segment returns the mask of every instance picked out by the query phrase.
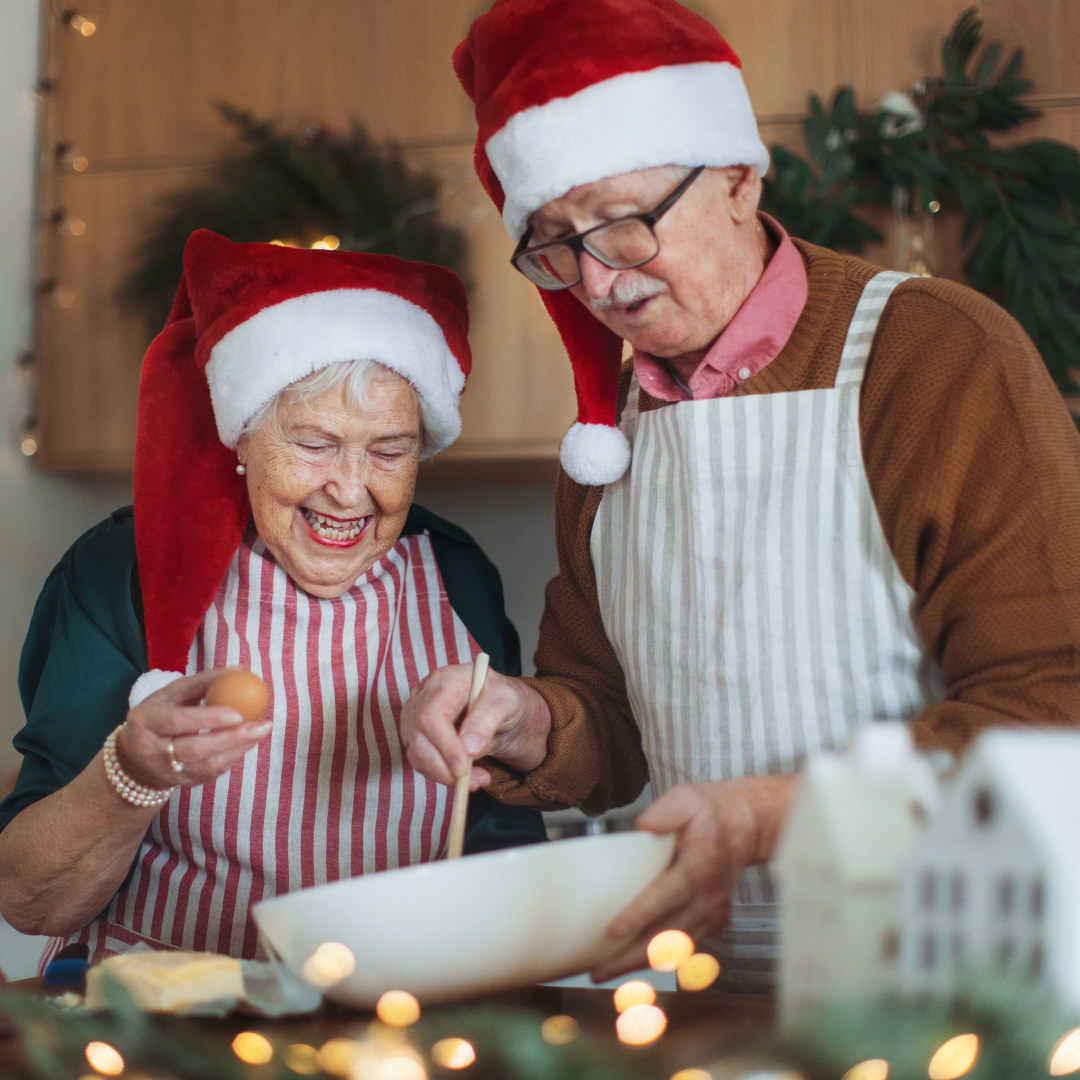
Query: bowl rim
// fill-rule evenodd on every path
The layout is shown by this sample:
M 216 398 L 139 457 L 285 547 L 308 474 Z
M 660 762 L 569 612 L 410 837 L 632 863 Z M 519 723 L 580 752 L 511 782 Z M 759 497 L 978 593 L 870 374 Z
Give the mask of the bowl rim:
M 674 849 L 674 834 L 655 834 L 648 830 L 632 829 L 616 832 L 539 842 L 470 855 L 458 860 L 436 859 L 400 867 L 360 874 L 330 882 L 326 882 L 263 899 L 252 906 L 252 912 L 257 918 L 261 909 L 266 911 L 287 904 L 301 894 L 309 895 L 317 891 L 341 890 L 356 887 L 361 881 L 384 882 L 389 874 L 396 880 L 401 880 L 402 875 L 430 873 L 434 867 L 445 866 L 448 870 L 439 872 L 463 873 L 462 867 L 504 861 L 540 861 L 551 857 L 551 852 L 574 847 L 621 844 L 647 844 L 651 842 Z

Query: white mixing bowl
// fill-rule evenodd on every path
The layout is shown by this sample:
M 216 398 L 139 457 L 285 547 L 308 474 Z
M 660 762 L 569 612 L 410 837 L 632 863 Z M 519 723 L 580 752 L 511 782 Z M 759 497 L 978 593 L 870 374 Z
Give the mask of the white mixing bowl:
M 296 974 L 321 944 L 332 941 L 346 944 L 356 957 L 356 970 L 327 994 L 349 1005 L 371 1008 L 387 989 L 407 990 L 424 1003 L 447 1001 L 550 980 L 586 971 L 619 948 L 604 932 L 613 917 L 645 888 L 670 862 L 675 840 L 642 831 L 611 834 L 539 844 L 366 875 L 278 896 L 258 903 L 252 910 L 263 937 Z

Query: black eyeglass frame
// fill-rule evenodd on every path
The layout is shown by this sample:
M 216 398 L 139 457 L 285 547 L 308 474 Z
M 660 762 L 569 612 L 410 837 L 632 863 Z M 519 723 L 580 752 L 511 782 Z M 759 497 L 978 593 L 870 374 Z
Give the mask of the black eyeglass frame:
M 528 244 L 533 231 L 531 226 L 522 237 L 510 260 L 513 267 L 540 288 L 550 291 L 560 291 L 572 287 L 581 281 L 580 266 L 580 256 L 583 249 L 610 269 L 629 269 L 646 264 L 659 254 L 660 247 L 659 240 L 655 235 L 655 225 L 672 207 L 707 167 L 703 165 L 695 168 L 682 180 L 676 188 L 651 211 L 640 214 L 627 215 L 595 226 L 578 234 L 529 248 Z M 615 266 L 588 246 L 587 238 L 593 233 L 623 222 L 639 219 L 648 228 L 657 244 L 656 251 L 646 259 L 624 266 Z M 574 254 L 578 267 L 578 279 L 569 283 L 550 286 L 536 282 L 518 263 L 525 255 L 535 255 L 556 246 L 569 247 Z

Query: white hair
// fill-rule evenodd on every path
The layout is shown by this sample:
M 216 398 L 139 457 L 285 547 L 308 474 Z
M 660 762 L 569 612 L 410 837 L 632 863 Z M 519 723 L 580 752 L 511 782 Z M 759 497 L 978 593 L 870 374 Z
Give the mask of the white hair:
M 279 423 L 279 405 L 306 404 L 327 393 L 344 387 L 347 405 L 352 409 L 361 413 L 372 412 L 369 390 L 372 379 L 380 374 L 389 374 L 401 379 L 403 377 L 380 363 L 370 360 L 353 360 L 333 363 L 287 386 L 258 409 L 244 424 L 241 439 L 249 438 L 268 422 Z M 420 439 L 422 448 L 427 441 L 423 411 L 423 403 L 412 384 L 406 381 L 416 400 L 420 410 Z

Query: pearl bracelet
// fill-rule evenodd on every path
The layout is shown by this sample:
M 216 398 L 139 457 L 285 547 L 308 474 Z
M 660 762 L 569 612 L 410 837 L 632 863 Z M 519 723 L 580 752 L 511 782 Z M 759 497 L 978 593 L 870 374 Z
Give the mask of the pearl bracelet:
M 143 807 L 159 807 L 166 803 L 177 788 L 158 789 L 140 785 L 127 775 L 120 764 L 116 748 L 119 733 L 124 725 L 120 724 L 107 738 L 104 744 L 104 765 L 107 776 L 112 786 L 122 799 L 133 805 Z

